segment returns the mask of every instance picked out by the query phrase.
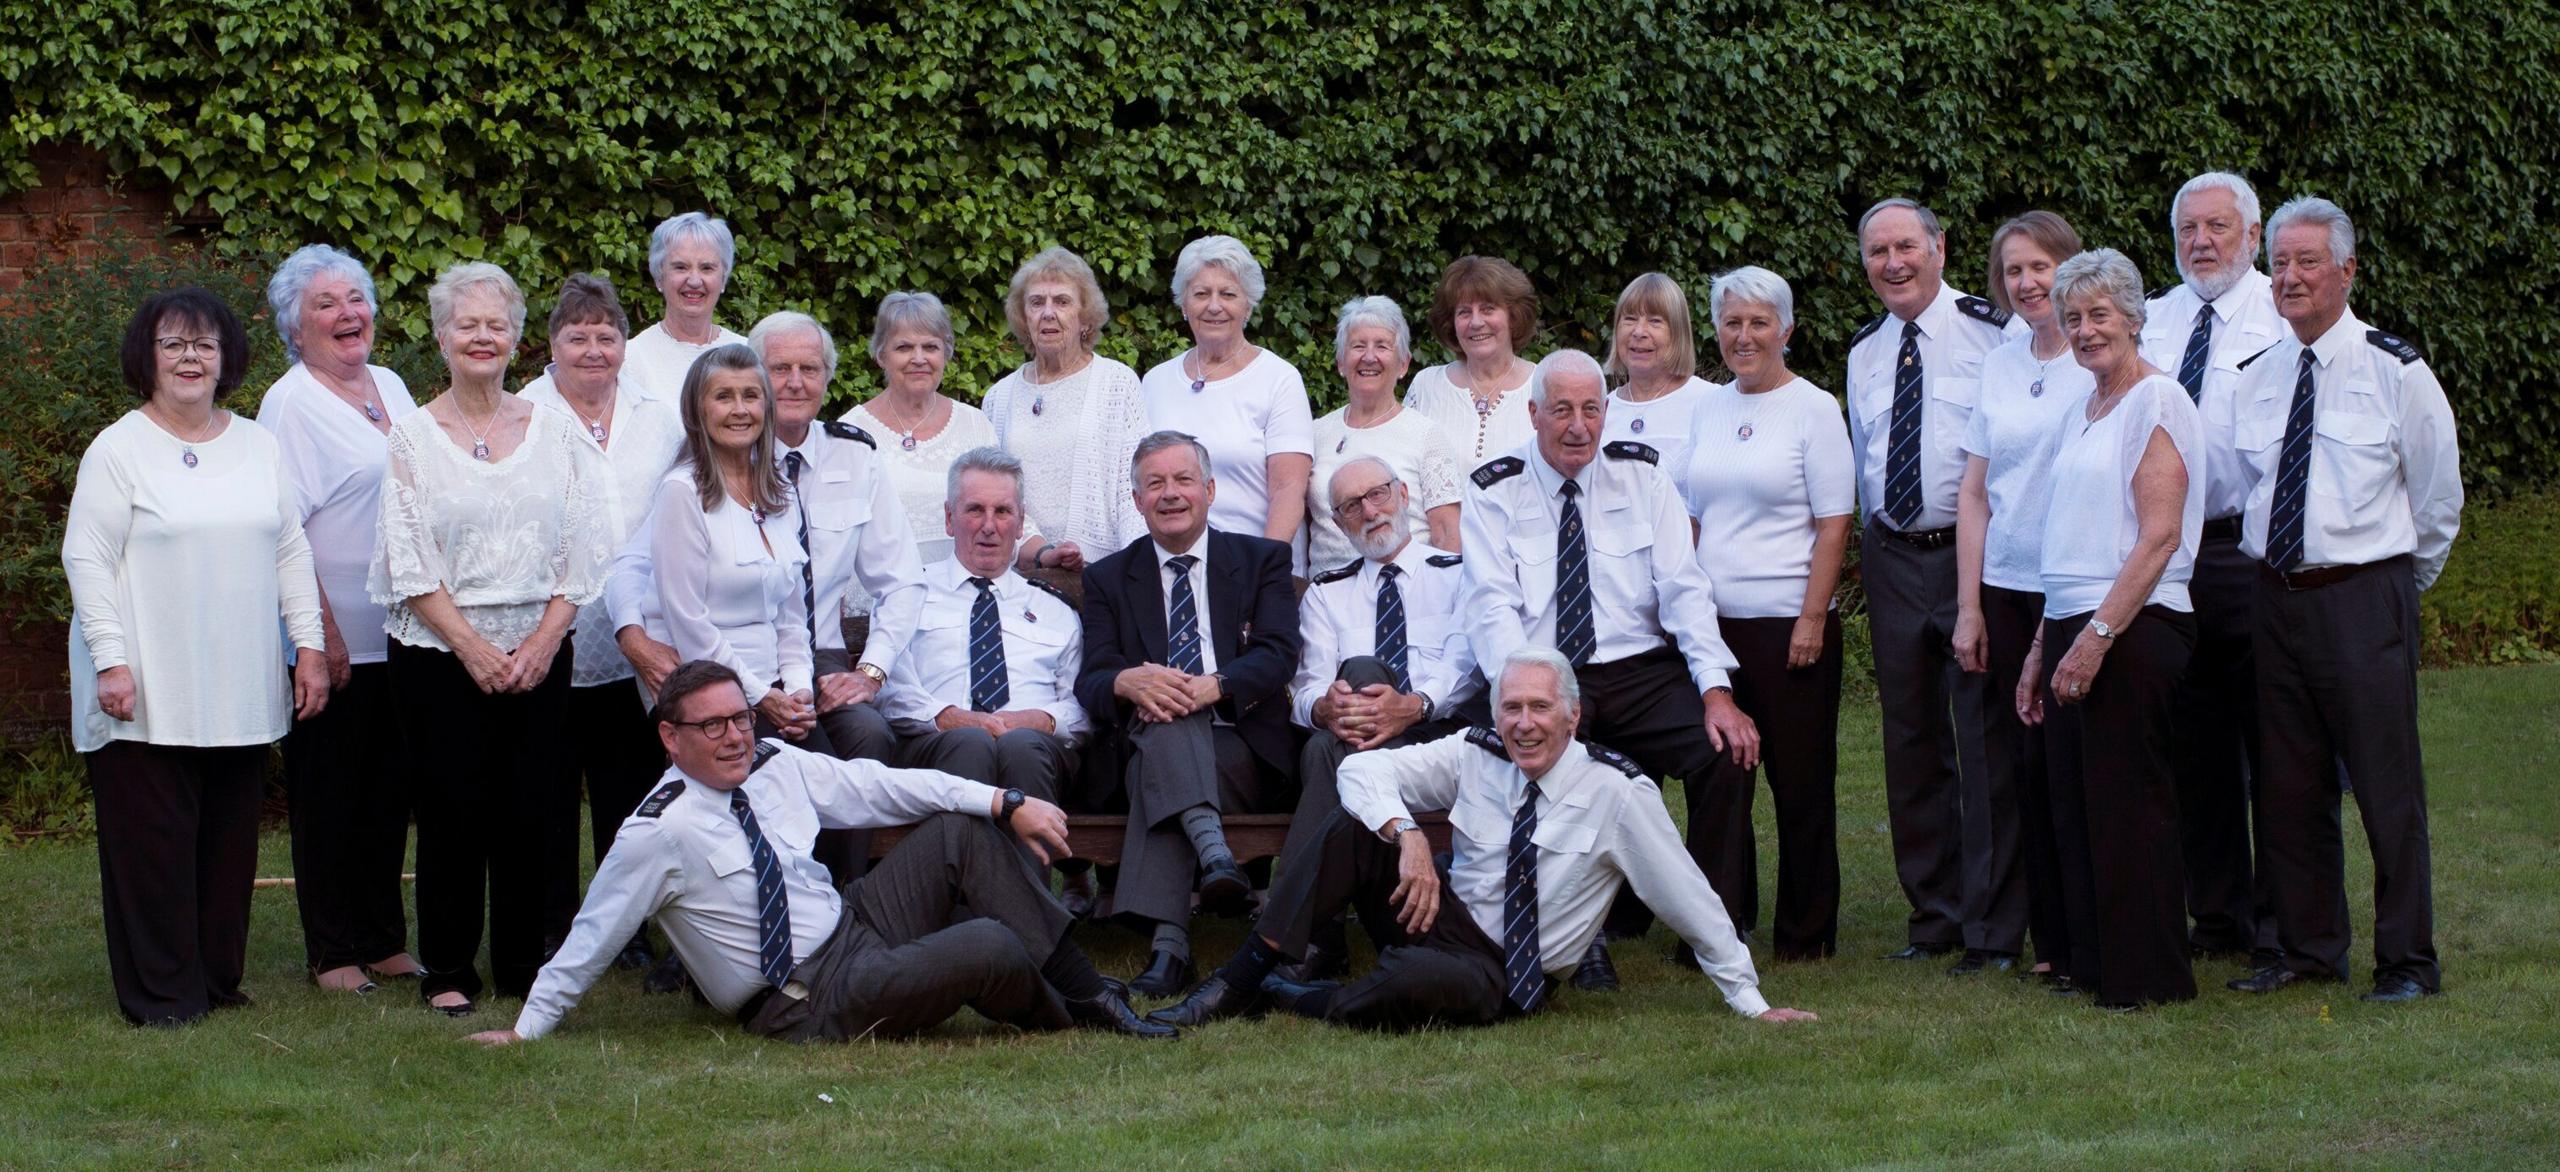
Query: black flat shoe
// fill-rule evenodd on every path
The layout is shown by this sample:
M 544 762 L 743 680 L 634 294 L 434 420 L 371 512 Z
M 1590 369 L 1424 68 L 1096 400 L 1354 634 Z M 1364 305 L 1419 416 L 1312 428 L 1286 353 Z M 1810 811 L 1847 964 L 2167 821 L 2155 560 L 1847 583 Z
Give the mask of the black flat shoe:
M 2045 982 L 2046 990 L 2050 995 L 2066 997 L 2081 995 L 2087 991 L 2067 975 L 2053 974 Z
M 1200 909 L 1203 913 L 1229 917 L 1241 915 L 1248 908 L 1252 889 L 1250 881 L 1241 868 L 1229 860 L 1205 870 L 1198 887 Z
M 1177 956 L 1171 952 L 1159 950 L 1153 953 L 1147 969 L 1127 984 L 1128 993 L 1136 998 L 1163 999 L 1178 996 L 1192 983 L 1194 971 L 1190 958 Z
M 1604 940 L 1595 939 L 1573 975 L 1572 983 L 1576 988 L 1596 992 L 1617 991 L 1620 987 L 1619 978 Z
M 1179 1036 L 1179 1031 L 1172 1026 L 1139 1017 L 1117 989 L 1107 985 L 1104 993 L 1091 999 L 1067 1001 L 1067 1006 L 1071 1017 L 1079 1027 L 1150 1040 L 1171 1040 Z
M 1194 988 L 1181 1002 L 1145 1014 L 1147 1021 L 1170 1027 L 1195 1027 L 1222 1019 L 1259 1016 L 1264 1008 L 1259 990 L 1241 989 L 1229 984 L 1223 977 L 1214 974 Z
M 1952 944 L 1934 944 L 1912 943 L 1899 950 L 1882 955 L 1880 959 L 1896 961 L 1912 961 L 1930 959 L 1945 955 L 1954 951 L 1956 946 Z
M 1968 949 L 1960 960 L 1945 971 L 1949 977 L 1964 977 L 1978 975 L 1986 971 L 2003 972 L 2009 971 L 2015 966 L 2015 956 L 1982 950 Z
M 1098 887 L 1092 871 L 1086 869 L 1067 876 L 1062 885 L 1060 900 L 1062 905 L 1074 919 L 1083 920 L 1091 918 L 1096 909 L 1098 901 Z
M 2393 976 L 2377 981 L 2373 991 L 2360 997 L 2361 1002 L 2388 1004 L 2412 1002 L 2428 996 L 2436 995 L 2436 991 L 2425 988 L 2412 979 L 2404 976 Z
M 2303 980 L 2303 976 L 2287 967 L 2276 965 L 2257 969 L 2249 976 L 2226 981 L 2226 989 L 2259 995 L 2271 993 Z
M 471 1016 L 476 1012 L 476 1004 L 467 999 L 461 1003 L 453 1005 L 438 1005 L 430 1001 L 424 1003 L 431 1012 L 450 1018 L 459 1018 Z
M 1302 1016 L 1316 1016 L 1305 1011 L 1302 1007 L 1307 998 L 1321 992 L 1328 992 L 1340 988 L 1340 982 L 1332 981 L 1299 982 L 1283 978 L 1275 972 L 1264 979 L 1260 987 L 1263 1002 L 1270 1008 Z

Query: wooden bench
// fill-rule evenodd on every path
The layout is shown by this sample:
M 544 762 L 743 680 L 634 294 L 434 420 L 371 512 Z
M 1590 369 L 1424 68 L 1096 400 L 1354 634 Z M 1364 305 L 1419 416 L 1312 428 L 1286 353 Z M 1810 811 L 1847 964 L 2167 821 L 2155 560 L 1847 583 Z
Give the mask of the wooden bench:
M 1279 855 L 1292 821 L 1289 814 L 1247 814 L 1226 816 L 1223 821 L 1229 846 L 1240 862 Z M 1102 865 L 1115 865 L 1126 834 L 1126 817 L 1112 815 L 1068 815 L 1068 840 L 1073 856 Z M 1450 829 L 1444 812 L 1426 812 L 1414 816 L 1436 853 L 1450 850 Z M 870 857 L 881 858 L 907 834 L 908 826 L 873 830 L 870 835 Z

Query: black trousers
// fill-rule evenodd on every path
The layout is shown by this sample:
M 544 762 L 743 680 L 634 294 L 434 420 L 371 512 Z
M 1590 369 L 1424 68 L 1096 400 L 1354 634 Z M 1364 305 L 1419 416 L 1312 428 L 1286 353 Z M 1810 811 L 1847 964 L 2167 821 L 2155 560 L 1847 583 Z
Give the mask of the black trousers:
M 890 763 L 899 740 L 874 702 L 865 701 L 818 714 L 818 733 L 825 737 L 823 749 L 815 740 L 802 743 L 812 751 L 825 752 L 842 760 L 864 759 Z M 861 876 L 869 866 L 869 830 L 821 830 L 812 853 L 829 871 L 834 882 L 840 887 Z M 853 670 L 850 652 L 840 648 L 813 650 L 815 675 L 819 677 Z
M 2052 675 L 2092 615 L 2086 613 L 2045 623 L 2043 667 L 2048 765 L 2070 926 L 2070 975 L 2107 1006 L 2182 1001 L 2197 995 L 2187 950 L 2173 750 L 2175 694 L 2194 644 L 2193 616 L 2152 604 L 2116 638 L 2084 698 L 2072 705 L 2053 700 Z
M 1275 943 L 1280 954 L 1302 959 L 1313 926 L 1352 909 L 1378 949 L 1376 968 L 1336 990 L 1326 1009 L 1327 1020 L 1368 1028 L 1402 1030 L 1434 1025 L 1486 1025 L 1516 1013 L 1507 1000 L 1503 953 L 1451 894 L 1446 864 L 1440 865 L 1441 902 L 1431 930 L 1417 937 L 1403 930 L 1392 902 L 1401 851 L 1338 807 L 1286 853 L 1254 932 Z
M 549 855 L 575 839 L 574 798 L 564 802 L 563 729 L 572 658 L 571 640 L 564 639 L 543 683 L 526 694 L 484 694 L 454 654 L 392 642 L 389 651 L 390 678 L 406 747 L 418 771 L 416 902 L 422 997 L 450 991 L 477 998 L 484 987 L 475 964 L 486 925 L 493 983 L 500 994 L 519 998 L 528 991 L 542 961 L 543 931 L 557 864 Z
M 2014 794 L 2019 860 L 2026 883 L 2029 930 L 2038 961 L 2065 966 L 2069 952 L 2069 927 L 2051 799 L 2043 730 L 2025 725 L 2017 716 L 2014 699 L 2026 656 L 2042 624 L 2043 594 L 1985 585 L 1981 587 L 1989 678 L 1984 727 L 1985 761 L 1992 791 Z
M 1837 729 L 1842 672 L 1840 621 L 1836 614 L 1826 617 L 1823 652 L 1816 662 L 1798 670 L 1787 667 L 1794 617 L 1720 618 L 1720 635 L 1740 662 L 1733 676 L 1735 701 L 1756 724 L 1776 822 L 1779 864 L 1772 944 L 1780 959 L 1805 959 L 1831 955 L 1835 951 L 1840 887 L 1836 830 Z M 1723 901 L 1731 922 L 1743 932 L 1756 928 L 1760 906 L 1756 846 L 1751 813 L 1756 771 L 1737 767 L 1728 754 L 1707 776 L 1684 778 L 1688 808 L 1687 847 L 1692 858 Z
M 1340 766 L 1356 750 L 1327 729 L 1317 729 L 1300 748 L 1300 792 L 1282 854 L 1284 860 L 1301 839 L 1317 833 L 1329 815 L 1340 808 L 1336 779 Z M 1393 686 L 1392 670 L 1378 657 L 1365 655 L 1344 659 L 1338 666 L 1336 679 L 1360 689 L 1375 685 Z M 1392 748 L 1425 743 L 1465 730 L 1467 722 L 1454 716 L 1415 725 L 1376 747 Z
M 1685 781 L 1710 777 L 1725 757 L 1705 733 L 1703 699 L 1680 653 L 1667 646 L 1616 661 L 1586 665 L 1576 671 L 1582 695 L 1581 739 L 1620 751 L 1659 781 L 1677 777 Z M 1644 936 L 1653 922 L 1653 914 L 1630 890 L 1622 890 L 1613 904 L 1604 928 L 1609 936 L 1627 938 Z
M 587 686 L 571 686 L 566 692 L 564 729 L 568 742 L 558 755 L 563 777 L 553 796 L 567 807 L 545 817 L 545 824 L 566 835 L 565 840 L 545 848 L 544 857 L 554 868 L 547 880 L 546 941 L 564 940 L 580 902 L 577 804 L 582 787 L 586 795 L 586 823 L 594 859 L 602 860 L 624 820 L 629 817 L 666 769 L 666 753 L 636 686 L 628 679 Z
M 1072 920 L 1009 836 L 986 819 L 947 813 L 923 821 L 849 892 L 834 935 L 795 969 L 791 980 L 806 996 L 774 993 L 744 1016 L 748 1032 L 793 1042 L 905 1036 L 931 1029 L 967 1006 L 993 1020 L 1027 1029 L 1060 1029 L 1072 1024 L 1063 999 L 1041 974 L 1053 952 L 1076 947 L 1064 939 Z
M 2255 611 L 2261 744 L 2260 773 L 2265 855 L 2286 963 L 2305 975 L 2344 978 L 2351 944 L 2336 763 L 2343 760 L 2361 814 L 2375 874 L 2375 979 L 2402 975 L 2433 991 L 2442 979 L 2432 939 L 2431 865 L 2423 767 L 2417 726 L 2418 594 L 2406 556 L 2375 564 L 2352 578 L 2316 589 L 2290 591 L 2270 572 L 2261 576 Z
M 2240 552 L 2237 536 L 2205 539 L 2199 549 L 2190 586 L 2198 637 L 2177 704 L 2180 827 L 2192 945 L 2209 953 L 2274 947 L 2272 914 L 2260 925 L 2265 899 L 2253 876 L 2251 826 L 2252 779 L 2257 751 L 2253 640 L 2254 608 L 2259 562 Z
M 93 791 L 100 866 L 103 919 L 110 973 L 120 1013 L 136 1025 L 183 1025 L 217 1008 L 248 1003 L 241 989 L 267 757 L 266 745 L 204 748 L 115 741 L 84 755 Z
M 353 664 L 347 685 L 334 691 L 320 715 L 296 721 L 282 744 L 297 904 L 302 923 L 306 967 L 313 973 L 385 961 L 408 949 L 407 908 L 401 882 L 415 785 L 411 761 L 404 750 L 392 698 L 388 664 Z
M 1285 780 L 1266 767 L 1232 728 L 1214 726 L 1205 711 L 1168 723 L 1132 721 L 1127 737 L 1130 753 L 1127 770 L 1129 813 L 1114 901 L 1115 912 L 1158 922 L 1187 924 L 1200 863 L 1177 814 L 1207 803 L 1224 814 L 1263 812 L 1286 799 Z
M 1898 879 L 1909 905 L 1908 940 L 1929 947 L 1973 944 L 1965 928 L 1976 917 L 2008 915 L 2022 922 L 2024 902 L 2015 864 L 1996 855 L 2001 844 L 2016 838 L 1999 832 L 1981 743 L 1987 679 L 1958 669 L 1951 644 L 1957 615 L 1955 548 L 1921 550 L 1885 533 L 1871 520 L 1862 538 L 1860 576 L 1869 600 L 1870 629 L 1880 701 L 1888 813 Z M 1976 936 L 1986 942 L 2017 932 L 2005 929 Z M 1979 854 L 1967 848 L 1988 843 Z

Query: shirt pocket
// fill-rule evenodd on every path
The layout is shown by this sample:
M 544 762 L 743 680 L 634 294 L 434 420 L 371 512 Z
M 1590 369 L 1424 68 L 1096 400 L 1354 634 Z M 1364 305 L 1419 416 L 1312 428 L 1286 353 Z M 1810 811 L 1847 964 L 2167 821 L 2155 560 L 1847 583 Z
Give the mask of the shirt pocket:
M 2277 472 L 2285 420 L 2279 417 L 2262 417 L 2253 419 L 2243 418 L 2234 424 L 2234 446 L 2260 479 L 2272 478 Z
M 1606 598 L 1615 603 L 1650 599 L 1652 591 L 1651 547 L 1655 536 L 1650 520 L 1631 507 L 1602 510 L 1590 531 L 1589 541 L 1595 584 L 1605 581 L 1611 586 Z M 1603 596 L 1595 596 L 1596 605 Z
M 822 472 L 807 495 L 809 522 L 813 530 L 840 533 L 854 528 L 870 519 L 871 503 L 867 496 L 859 492 L 852 474 L 841 470 L 828 470 Z
M 1531 839 L 1542 852 L 1577 855 L 1590 853 L 1597 841 L 1598 831 L 1596 827 L 1572 815 L 1588 811 L 1577 811 L 1570 807 L 1560 807 L 1541 819 Z
M 1509 533 L 1511 548 L 1516 560 L 1516 576 L 1528 609 L 1533 615 L 1555 592 L 1558 570 L 1557 561 L 1556 536 L 1553 531 L 1516 527 Z
M 1407 641 L 1409 649 L 1416 653 L 1427 652 L 1437 659 L 1446 661 L 1448 642 L 1462 631 L 1452 615 L 1416 615 L 1407 610 Z
M 1931 400 L 1928 421 L 1930 447 L 1941 458 L 1958 466 L 1964 463 L 1963 439 L 1981 394 L 1981 380 L 1977 377 L 1946 376 L 1933 379 L 1927 391 Z
M 2317 437 L 2310 480 L 2311 491 L 2359 508 L 2377 498 L 2395 477 L 2394 456 L 2390 442 L 2393 428 L 2389 421 L 2377 416 L 2351 414 L 2333 410 L 2316 417 L 2314 430 Z

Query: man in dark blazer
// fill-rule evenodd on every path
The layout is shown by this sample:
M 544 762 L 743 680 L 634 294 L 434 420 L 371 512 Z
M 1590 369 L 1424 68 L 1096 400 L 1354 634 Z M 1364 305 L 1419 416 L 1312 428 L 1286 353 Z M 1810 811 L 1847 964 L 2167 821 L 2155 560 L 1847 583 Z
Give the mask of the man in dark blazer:
M 1251 888 L 1225 840 L 1221 813 L 1287 808 L 1298 752 L 1287 693 L 1301 645 L 1289 547 L 1267 539 L 1213 530 L 1207 522 L 1215 488 L 1205 447 L 1186 433 L 1161 430 L 1142 439 L 1133 456 L 1134 499 L 1151 533 L 1086 569 L 1083 578 L 1084 663 L 1076 694 L 1099 730 L 1119 729 L 1126 739 L 1129 816 L 1115 909 L 1155 923 L 1151 964 L 1129 988 L 1146 996 L 1178 996 L 1192 980 L 1187 924 L 1195 882 L 1204 908 L 1239 909 Z

